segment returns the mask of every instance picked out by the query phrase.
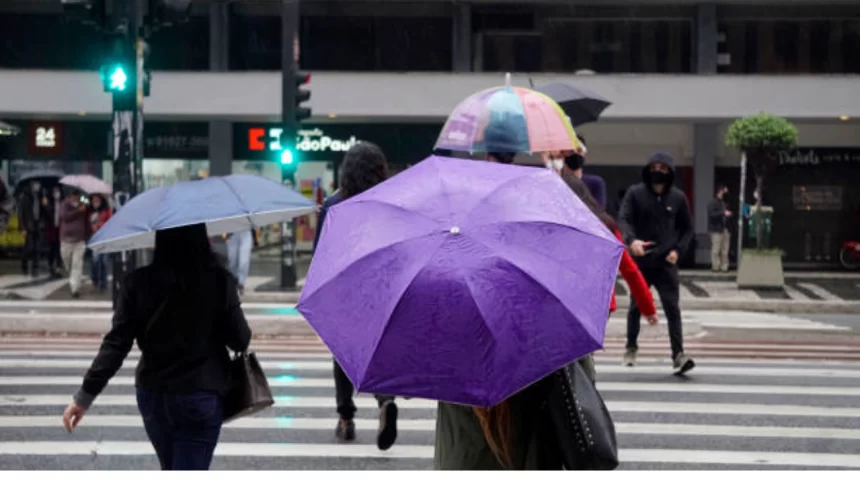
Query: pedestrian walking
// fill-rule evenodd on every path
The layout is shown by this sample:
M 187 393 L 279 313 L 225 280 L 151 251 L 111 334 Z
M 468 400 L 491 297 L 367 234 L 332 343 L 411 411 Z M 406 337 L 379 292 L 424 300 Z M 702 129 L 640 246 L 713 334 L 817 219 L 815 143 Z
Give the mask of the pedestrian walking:
M 87 206 L 83 201 L 81 196 L 71 191 L 62 205 L 60 211 L 60 250 L 66 271 L 69 275 L 70 290 L 73 298 L 79 298 L 84 262 L 84 258 L 89 231 L 88 211 Z
M 624 240 L 647 283 L 657 288 L 667 320 L 673 366 L 677 374 L 684 374 L 695 367 L 694 360 L 684 353 L 681 311 L 679 307 L 679 274 L 677 264 L 679 259 L 688 249 L 693 237 L 693 231 L 688 203 L 685 194 L 674 185 L 675 176 L 674 161 L 671 155 L 662 152 L 651 155 L 642 171 L 642 182 L 629 188 L 622 203 L 618 220 Z M 638 347 L 641 311 L 634 300 L 629 307 L 627 322 L 627 349 L 623 361 L 626 366 L 635 366 Z
M 708 217 L 708 229 L 710 234 L 712 271 L 717 272 L 728 272 L 729 268 L 729 252 L 731 237 L 729 229 L 729 220 L 733 213 L 728 208 L 725 200 L 729 192 L 728 187 L 723 184 L 719 184 L 716 189 L 715 194 L 715 198 L 710 201 L 707 207 Z
M 92 196 L 91 203 L 90 224 L 92 233 L 97 232 L 109 220 L 112 215 L 112 211 L 106 200 L 100 195 L 97 194 Z M 93 253 L 91 267 L 91 278 L 93 286 L 100 292 L 107 291 L 107 276 L 108 272 L 107 263 L 108 259 L 106 255 Z
M 60 278 L 62 262 L 60 246 L 60 227 L 61 225 L 60 216 L 63 203 L 62 188 L 58 185 L 52 188 L 50 197 L 43 198 L 43 206 L 46 213 L 47 221 L 44 233 L 44 238 L 47 249 L 47 259 L 49 272 L 52 278 Z
M 228 261 L 230 270 L 238 282 L 238 287 L 240 294 L 244 294 L 245 287 L 249 273 L 253 243 L 253 235 L 251 230 L 243 230 L 229 235 L 226 242 L 228 255 Z
M 630 254 L 625 251 L 622 256 L 619 271 L 630 289 L 631 297 L 650 325 L 657 325 L 658 319 L 657 312 L 649 286 Z M 563 173 L 562 178 L 581 201 L 610 229 L 619 241 L 623 243 L 622 235 L 618 224 L 595 199 L 583 181 L 571 173 Z M 596 375 L 594 369 L 593 356 L 585 357 L 581 362 L 587 373 L 595 380 Z M 615 291 L 613 290 L 609 311 L 610 315 L 617 310 Z
M 605 180 L 601 176 L 583 172 L 586 161 L 586 149 L 581 152 L 574 152 L 565 157 L 561 166 L 560 175 L 569 174 L 575 176 L 583 181 L 588 189 L 592 197 L 598 202 L 601 207 L 605 208 L 607 203 L 606 186 Z M 577 135 L 580 142 L 584 147 L 586 142 L 584 137 Z
M 42 205 L 41 194 L 41 183 L 35 180 L 30 183 L 30 191 L 24 190 L 21 195 L 18 204 L 18 214 L 19 228 L 25 236 L 25 242 L 21 260 L 22 274 L 38 278 L 39 272 L 39 264 L 43 245 L 44 231 L 47 220 L 46 213 Z
M 251 332 L 241 308 L 235 279 L 216 262 L 207 237 L 206 226 L 200 224 L 156 231 L 153 263 L 131 273 L 123 282 L 111 329 L 105 336 L 99 352 L 63 415 L 64 426 L 70 433 L 77 427 L 94 401 L 118 370 L 136 341 L 142 353 L 136 371 L 137 402 L 147 434 L 154 448 L 162 470 L 208 470 L 223 424 L 223 398 L 230 386 L 230 358 L 228 348 L 238 352 L 246 352 L 251 338 Z
M 314 250 L 318 245 L 323 231 L 325 218 L 330 208 L 375 186 L 388 178 L 388 167 L 386 157 L 380 148 L 372 143 L 361 142 L 350 148 L 344 156 L 340 174 L 340 189 L 324 201 L 319 215 L 317 232 L 314 243 Z M 335 433 L 337 438 L 342 442 L 355 441 L 355 431 L 354 416 L 357 410 L 353 398 L 355 392 L 353 383 L 349 379 L 339 363 L 335 360 L 333 369 L 336 391 L 336 401 L 339 418 Z M 377 447 L 381 450 L 387 450 L 395 443 L 397 436 L 397 425 L 398 409 L 393 395 L 375 395 L 379 409 L 379 427 L 377 435 Z

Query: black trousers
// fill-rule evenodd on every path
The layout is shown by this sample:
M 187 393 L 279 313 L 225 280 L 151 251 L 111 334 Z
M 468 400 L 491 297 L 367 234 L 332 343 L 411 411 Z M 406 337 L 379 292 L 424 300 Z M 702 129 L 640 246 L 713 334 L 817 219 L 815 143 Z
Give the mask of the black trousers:
M 27 274 L 29 267 L 29 272 L 34 276 L 38 276 L 39 267 L 39 263 L 42 247 L 42 240 L 43 236 L 42 231 L 38 229 L 26 231 L 24 250 L 21 261 L 22 273 Z
M 334 374 L 336 394 L 337 411 L 341 419 L 348 420 L 352 420 L 357 410 L 353 398 L 355 391 L 352 383 L 338 363 L 334 361 Z M 380 408 L 386 402 L 394 400 L 394 396 L 386 395 L 374 395 Z
M 62 262 L 60 252 L 60 241 L 56 240 L 49 243 L 47 256 L 48 268 L 52 275 L 53 275 L 59 272 L 62 266 Z
M 666 316 L 671 347 L 672 358 L 683 352 L 683 337 L 681 313 L 679 306 L 679 275 L 677 266 L 665 266 L 663 267 L 639 267 L 639 268 L 649 287 L 654 286 L 657 290 Z M 637 341 L 640 330 L 641 314 L 634 300 L 631 298 L 627 321 L 627 349 L 638 349 Z

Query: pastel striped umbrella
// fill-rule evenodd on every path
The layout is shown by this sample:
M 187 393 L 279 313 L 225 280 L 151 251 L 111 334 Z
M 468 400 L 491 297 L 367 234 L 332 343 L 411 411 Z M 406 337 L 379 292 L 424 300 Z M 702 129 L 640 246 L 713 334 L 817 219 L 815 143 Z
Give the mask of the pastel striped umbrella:
M 460 103 L 453 111 L 446 122 L 434 148 L 471 153 L 501 152 L 528 153 L 561 152 L 570 151 L 584 152 L 584 147 L 579 143 L 574 129 L 562 108 L 549 96 L 534 90 L 510 85 L 510 74 L 506 75 L 506 85 L 491 88 L 475 93 Z

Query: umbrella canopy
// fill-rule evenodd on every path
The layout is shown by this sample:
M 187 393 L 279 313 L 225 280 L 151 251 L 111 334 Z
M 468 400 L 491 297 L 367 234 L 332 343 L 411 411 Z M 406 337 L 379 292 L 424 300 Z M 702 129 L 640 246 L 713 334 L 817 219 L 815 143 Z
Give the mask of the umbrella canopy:
M 434 148 L 471 153 L 501 152 L 528 153 L 564 151 L 581 151 L 582 147 L 572 126 L 560 106 L 546 95 L 530 89 L 506 85 L 485 90 L 472 95 L 458 105 L 445 123 Z
M 65 175 L 62 171 L 51 169 L 38 169 L 26 173 L 21 176 L 16 183 L 15 190 L 16 197 L 26 185 L 33 181 L 40 181 L 44 186 L 55 184 Z
M 110 195 L 112 192 L 112 187 L 102 180 L 94 176 L 86 174 L 81 175 L 69 175 L 60 179 L 61 184 L 73 187 L 83 192 L 90 194 L 97 194 Z
M 211 177 L 205 180 L 181 182 L 171 186 L 149 190 L 133 198 L 119 209 L 115 215 L 90 239 L 89 245 L 95 253 L 115 252 L 153 247 L 157 230 L 205 223 L 210 235 L 236 232 L 287 221 L 295 217 L 311 213 L 316 210 L 316 205 L 300 194 L 274 181 L 256 175 L 233 175 L 225 177 Z
M 297 308 L 327 345 L 359 391 L 425 398 L 475 406 L 492 406 L 571 361 L 602 347 L 610 300 L 623 247 L 609 230 L 593 215 L 554 172 L 542 169 L 439 157 L 432 157 L 379 185 L 331 208 Z
M 572 125 L 577 126 L 598 120 L 603 111 L 612 104 L 609 100 L 591 91 L 561 82 L 556 82 L 535 88 L 536 90 L 548 96 L 558 103 L 570 119 Z

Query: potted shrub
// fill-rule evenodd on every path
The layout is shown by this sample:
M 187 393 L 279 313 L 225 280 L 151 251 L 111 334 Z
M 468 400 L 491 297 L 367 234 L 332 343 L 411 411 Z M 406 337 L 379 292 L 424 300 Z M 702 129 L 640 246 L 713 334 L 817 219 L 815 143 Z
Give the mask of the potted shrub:
M 762 205 L 767 172 L 778 164 L 779 153 L 796 149 L 798 142 L 798 132 L 795 126 L 783 118 L 766 113 L 760 113 L 736 120 L 729 127 L 726 138 L 727 145 L 738 149 L 744 153 L 748 167 L 755 178 L 757 195 L 752 213 L 753 221 L 756 227 L 756 248 L 752 250 L 743 250 L 740 256 L 738 274 L 738 285 L 742 287 L 754 287 L 781 288 L 784 283 L 781 250 L 767 246 L 764 230 L 765 224 L 765 209 Z

